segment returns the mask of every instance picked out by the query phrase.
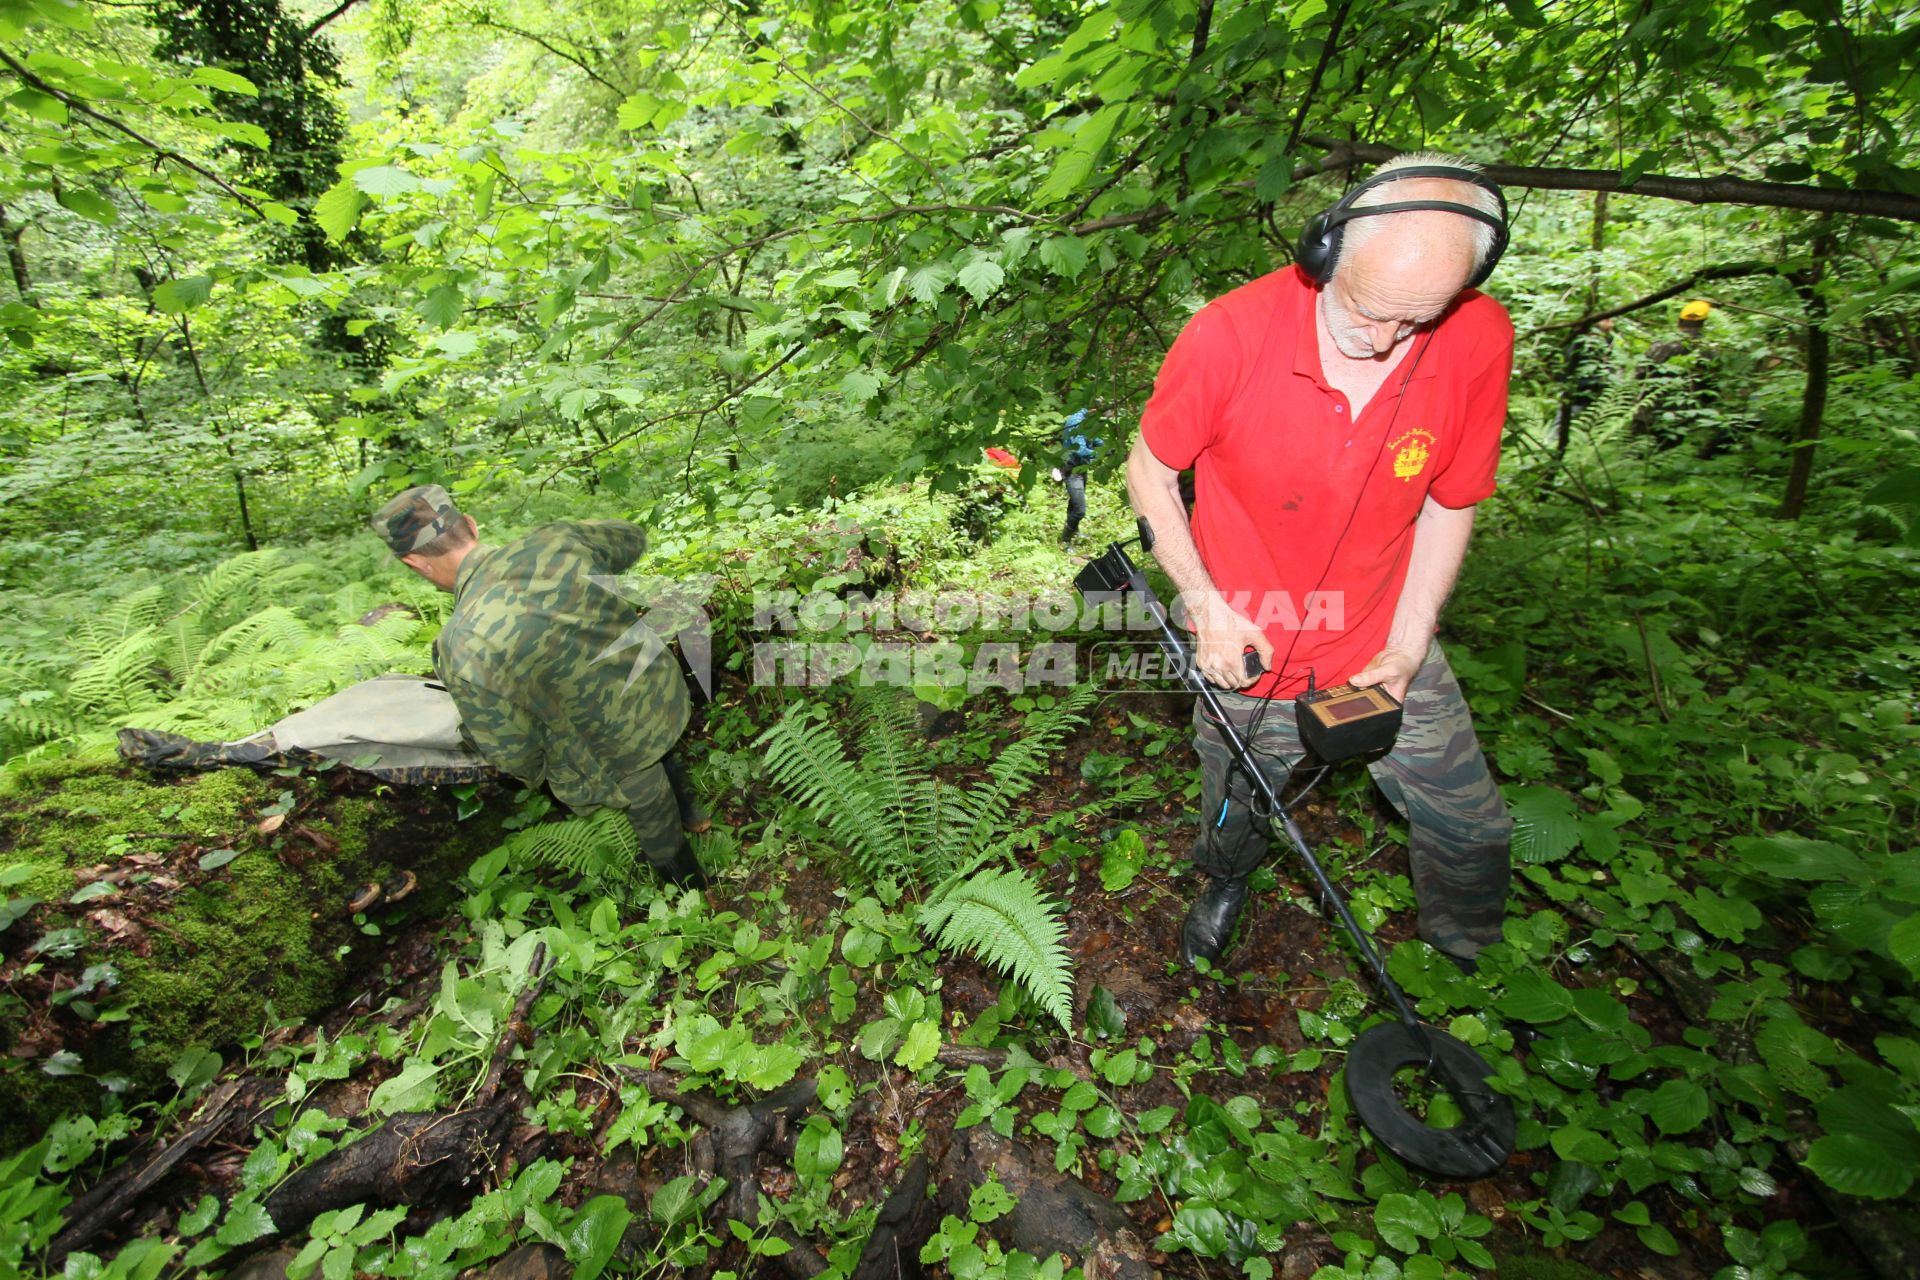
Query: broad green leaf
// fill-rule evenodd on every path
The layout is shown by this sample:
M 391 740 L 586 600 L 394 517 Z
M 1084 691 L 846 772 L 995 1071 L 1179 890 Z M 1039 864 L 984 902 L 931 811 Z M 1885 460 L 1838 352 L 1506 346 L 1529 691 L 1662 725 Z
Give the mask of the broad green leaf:
M 228 1215 L 216 1233 L 215 1240 L 221 1245 L 232 1249 L 271 1234 L 277 1229 L 265 1206 L 249 1201 L 230 1208 Z
M 1401 1193 L 1391 1193 L 1381 1197 L 1374 1212 L 1375 1226 L 1384 1242 L 1403 1253 L 1418 1253 L 1423 1239 L 1440 1235 L 1441 1224 L 1437 1209 L 1430 1195 L 1423 1198 Z
M 350 176 L 356 188 L 368 196 L 393 197 L 421 190 L 422 180 L 399 166 L 384 165 L 359 170 Z
M 1573 996 L 1544 972 L 1536 969 L 1522 969 L 1508 978 L 1506 993 L 1496 1001 L 1495 1007 L 1504 1016 L 1539 1025 L 1551 1025 L 1571 1015 L 1574 1010 Z
M 976 253 L 968 263 L 957 274 L 956 281 L 977 302 L 981 302 L 998 290 L 1005 278 L 1003 269 L 996 260 L 985 254 Z
M 426 1110 L 433 1105 L 437 1092 L 437 1070 L 433 1063 L 419 1058 L 409 1058 L 399 1073 L 383 1082 L 374 1090 L 368 1104 L 370 1111 L 387 1114 Z
M 259 91 L 253 82 L 242 76 L 220 68 L 203 66 L 194 69 L 190 78 L 196 82 L 226 92 L 257 98 Z
M 1764 837 L 1739 837 L 1731 841 L 1734 862 L 1740 869 L 1784 880 L 1834 881 L 1865 878 L 1867 868 L 1857 855 L 1835 843 L 1786 834 Z
M 795 1172 L 804 1179 L 829 1177 L 840 1168 L 844 1155 L 844 1141 L 838 1128 L 826 1116 L 814 1115 L 808 1121 L 795 1143 Z
M 90 220 L 109 225 L 116 223 L 119 216 L 116 207 L 105 198 L 85 188 L 63 187 L 56 195 L 57 202 L 70 211 Z
M 850 404 L 864 404 L 878 394 L 882 385 L 881 379 L 872 372 L 862 369 L 855 369 L 848 372 L 840 379 L 839 388 Z
M 448 329 L 458 320 L 465 307 L 466 300 L 462 291 L 456 286 L 449 284 L 439 284 L 429 291 L 419 308 L 422 318 L 429 324 L 441 329 Z
M 1664 1083 L 1648 1097 L 1646 1104 L 1648 1114 L 1662 1134 L 1669 1135 L 1690 1132 L 1705 1121 L 1710 1111 L 1710 1102 L 1706 1089 L 1692 1080 L 1674 1079 Z
M 1892 929 L 1888 938 L 1889 951 L 1894 960 L 1916 975 L 1920 977 L 1920 912 L 1908 916 Z
M 1792 1091 L 1808 1098 L 1819 1098 L 1829 1090 L 1829 1076 L 1821 1065 L 1835 1061 L 1838 1053 L 1829 1038 L 1791 1017 L 1774 1017 L 1761 1026 L 1754 1039 L 1763 1063 L 1778 1081 Z
M 953 270 L 950 264 L 943 262 L 934 262 L 918 268 L 911 272 L 906 279 L 907 291 L 918 301 L 924 304 L 931 304 L 953 279 Z
M 1073 235 L 1061 235 L 1048 238 L 1040 243 L 1039 256 L 1042 263 L 1053 274 L 1074 280 L 1084 271 L 1088 263 L 1089 251 L 1085 241 Z
M 66 105 L 53 96 L 31 89 L 21 89 L 13 94 L 6 100 L 8 104 L 35 118 L 55 124 L 67 124 L 69 114 Z
M 208 301 L 214 282 L 210 276 L 201 276 L 171 279 L 160 284 L 152 291 L 155 309 L 164 314 L 182 314 L 198 307 Z
M 1513 856 L 1522 862 L 1535 863 L 1558 861 L 1572 851 L 1578 841 L 1579 833 L 1573 801 L 1567 794 L 1551 787 L 1527 786 L 1513 789 L 1508 795 L 1509 807 L 1515 826 L 1512 845 Z
M 1805 1165 L 1830 1186 L 1844 1193 L 1874 1199 L 1890 1199 L 1904 1194 L 1913 1183 L 1914 1165 L 1902 1162 L 1881 1146 L 1859 1135 L 1845 1134 L 1824 1136 L 1811 1143 Z
M 1126 109 L 1126 105 L 1122 103 L 1103 107 L 1083 121 L 1074 134 L 1073 141 L 1056 162 L 1052 171 L 1033 197 L 1035 203 L 1041 205 L 1051 204 L 1077 193 L 1088 178 Z
M 320 226 L 330 242 L 338 243 L 350 232 L 369 202 L 368 197 L 354 186 L 351 177 L 337 183 L 316 200 L 313 211 L 315 223 Z
M 895 1063 L 913 1072 L 918 1072 L 930 1064 L 937 1054 L 941 1044 L 940 1032 L 937 1023 L 923 1020 L 913 1024 L 894 1058 Z
M 604 1193 L 587 1201 L 567 1228 L 564 1247 L 567 1257 L 574 1265 L 574 1280 L 596 1280 L 616 1251 L 633 1215 L 625 1201 L 619 1196 Z

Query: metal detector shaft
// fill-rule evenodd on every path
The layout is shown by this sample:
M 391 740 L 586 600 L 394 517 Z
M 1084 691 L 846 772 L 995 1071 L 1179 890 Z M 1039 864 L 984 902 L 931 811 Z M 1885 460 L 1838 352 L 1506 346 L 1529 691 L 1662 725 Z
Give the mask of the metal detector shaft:
M 1324 870 L 1290 814 L 1282 804 L 1263 768 L 1227 716 L 1214 686 L 1200 674 L 1189 647 L 1179 635 L 1165 609 L 1136 566 L 1130 576 L 1130 585 L 1142 601 L 1159 632 L 1159 642 L 1174 660 L 1185 684 L 1200 698 L 1222 734 L 1234 759 L 1241 765 L 1271 816 L 1277 818 L 1295 851 L 1316 882 L 1325 901 L 1345 928 L 1402 1021 L 1417 1029 L 1420 1024 L 1366 933 L 1357 922 L 1344 898 Z

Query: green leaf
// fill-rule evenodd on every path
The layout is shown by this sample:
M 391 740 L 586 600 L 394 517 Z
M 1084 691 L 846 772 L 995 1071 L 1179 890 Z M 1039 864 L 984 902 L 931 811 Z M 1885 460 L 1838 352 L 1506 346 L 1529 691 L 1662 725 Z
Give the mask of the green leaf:
M 1088 178 L 1126 109 L 1126 103 L 1116 103 L 1104 107 L 1083 121 L 1074 133 L 1072 142 L 1056 162 L 1052 171 L 1033 197 L 1035 203 L 1042 205 L 1054 203 L 1078 192 Z
M 941 1044 L 941 1038 L 937 1023 L 923 1020 L 914 1023 L 894 1058 L 894 1062 L 912 1072 L 918 1072 L 930 1064 L 937 1054 Z
M 808 1121 L 795 1143 L 795 1172 L 804 1179 L 829 1177 L 841 1167 L 844 1155 L 844 1142 L 839 1130 L 826 1116 L 814 1115 Z
M 746 1054 L 738 1075 L 739 1079 L 757 1089 L 770 1090 L 785 1084 L 793 1078 L 804 1061 L 804 1056 L 799 1048 L 785 1043 L 770 1045 L 756 1045 Z
M 180 1216 L 175 1225 L 175 1232 L 184 1237 L 191 1237 L 207 1229 L 218 1216 L 221 1206 L 217 1197 L 209 1194 L 203 1196 L 195 1207 Z
M 1576 811 L 1571 797 L 1556 789 L 1540 785 L 1514 788 L 1508 795 L 1509 807 L 1515 826 L 1512 842 L 1512 855 L 1522 862 L 1537 863 L 1557 861 L 1572 851 L 1579 839 Z
M 864 369 L 854 369 L 846 373 L 840 380 L 839 389 L 851 404 L 864 404 L 878 394 L 882 386 L 882 378 Z
M 574 1262 L 574 1280 L 596 1280 L 616 1251 L 633 1215 L 625 1201 L 619 1196 L 604 1193 L 587 1201 L 567 1228 L 564 1247 L 568 1259 Z
M 1731 841 L 1732 861 L 1740 869 L 1783 880 L 1837 881 L 1864 879 L 1868 872 L 1858 855 L 1832 842 L 1782 834 L 1762 838 L 1740 837 Z
M 1535 969 L 1522 969 L 1507 978 L 1507 992 L 1495 1002 L 1495 1007 L 1503 1016 L 1538 1025 L 1551 1025 L 1571 1015 L 1574 1010 L 1573 996 L 1543 971 Z
M 1048 238 L 1041 242 L 1038 253 L 1042 264 L 1055 275 L 1074 280 L 1084 271 L 1088 263 L 1089 251 L 1086 242 L 1073 235 L 1061 235 Z
M 429 324 L 441 329 L 448 329 L 458 320 L 465 307 L 465 296 L 459 288 L 451 284 L 440 284 L 431 289 L 421 304 L 419 309 L 423 319 Z
M 954 278 L 953 268 L 947 262 L 934 262 L 916 269 L 906 279 L 907 290 L 916 300 L 924 304 L 931 304 Z
M 437 1092 L 437 1070 L 432 1062 L 419 1058 L 410 1058 L 399 1073 L 383 1082 L 374 1091 L 367 1105 L 372 1112 L 387 1114 L 426 1110 L 433 1105 Z
M 1012 1211 L 1016 1202 L 997 1178 L 990 1175 L 987 1180 L 975 1187 L 969 1197 L 968 1217 L 970 1221 L 983 1224 L 994 1221 Z
M 222 91 L 257 98 L 259 91 L 253 82 L 242 76 L 220 68 L 203 66 L 194 69 L 190 77 L 195 82 Z
M 368 198 L 353 185 L 351 178 L 346 178 L 337 183 L 316 200 L 313 210 L 314 221 L 323 231 L 331 243 L 339 243 L 353 228 L 362 212 L 370 203 Z
M 419 178 L 399 166 L 383 165 L 358 170 L 351 175 L 351 181 L 357 189 L 368 196 L 391 197 L 407 194 L 422 189 L 422 183 Z
M 1825 1135 L 1811 1143 L 1805 1165 L 1830 1186 L 1844 1193 L 1874 1199 L 1888 1199 L 1903 1195 L 1913 1183 L 1914 1166 L 1902 1162 L 1877 1143 L 1856 1134 Z
M 1755 1035 L 1754 1042 L 1764 1064 L 1780 1084 L 1804 1097 L 1816 1099 L 1828 1092 L 1830 1084 L 1828 1075 L 1821 1065 L 1837 1060 L 1837 1051 L 1829 1038 L 1791 1017 L 1770 1018 Z
M 1421 1251 L 1421 1239 L 1439 1236 L 1441 1229 L 1439 1215 L 1430 1195 L 1423 1198 L 1401 1193 L 1390 1193 L 1381 1197 L 1374 1214 L 1375 1226 L 1384 1242 L 1403 1253 L 1413 1254 Z
M 1917 976 L 1920 976 L 1920 912 L 1906 917 L 1890 931 L 1888 939 L 1889 952 L 1892 958 Z
M 9 96 L 7 102 L 32 117 L 55 124 L 67 124 L 69 114 L 66 105 L 55 97 L 33 89 L 22 89 Z
M 114 205 L 103 197 L 85 188 L 64 187 L 55 195 L 58 203 L 70 211 L 90 220 L 109 225 L 116 223 L 119 215 Z
M 961 269 L 956 278 L 957 282 L 977 302 L 981 302 L 998 290 L 1006 276 L 999 263 L 989 255 L 977 252 L 968 264 Z
M 1690 1080 L 1676 1079 L 1665 1082 L 1650 1095 L 1646 1103 L 1648 1113 L 1662 1134 L 1669 1135 L 1690 1132 L 1704 1122 L 1710 1111 L 1710 1101 L 1705 1088 Z
M 215 1236 L 216 1243 L 232 1249 L 274 1233 L 277 1228 L 265 1207 L 250 1201 L 233 1206 Z

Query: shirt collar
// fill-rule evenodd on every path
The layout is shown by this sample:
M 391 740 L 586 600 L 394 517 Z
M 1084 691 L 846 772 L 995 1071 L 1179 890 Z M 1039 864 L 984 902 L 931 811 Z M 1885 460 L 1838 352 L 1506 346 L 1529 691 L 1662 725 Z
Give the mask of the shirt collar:
M 471 551 L 462 561 L 457 572 L 452 594 L 456 605 L 481 561 L 491 554 L 492 548 L 481 546 Z

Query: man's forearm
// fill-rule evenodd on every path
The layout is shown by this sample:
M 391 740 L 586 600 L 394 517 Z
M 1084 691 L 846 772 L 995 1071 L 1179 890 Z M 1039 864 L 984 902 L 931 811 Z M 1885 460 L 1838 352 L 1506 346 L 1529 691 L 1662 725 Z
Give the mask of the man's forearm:
M 1408 571 L 1389 632 L 1388 647 L 1422 659 L 1437 630 L 1438 617 L 1456 581 L 1474 523 L 1474 507 L 1455 509 L 1443 506 L 1428 497 L 1417 520 Z

